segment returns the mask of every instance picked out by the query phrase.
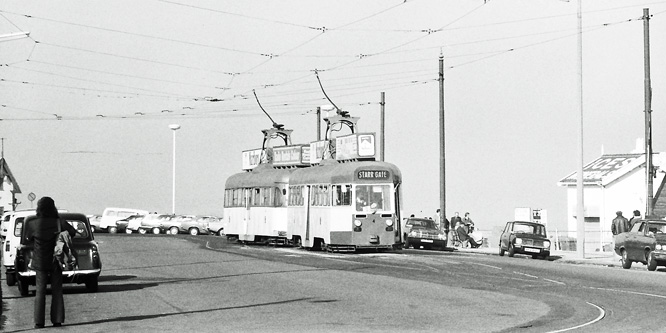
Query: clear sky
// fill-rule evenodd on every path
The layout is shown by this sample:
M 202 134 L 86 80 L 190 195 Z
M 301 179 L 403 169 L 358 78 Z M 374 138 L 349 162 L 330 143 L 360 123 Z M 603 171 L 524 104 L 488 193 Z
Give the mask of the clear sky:
M 176 212 L 184 214 L 221 214 L 225 178 L 241 170 L 241 152 L 262 146 L 262 130 L 271 126 L 254 99 L 252 90 L 275 120 L 293 130 L 293 143 L 305 143 L 316 140 L 316 106 L 329 104 L 321 92 L 314 73 L 317 69 L 324 88 L 336 105 L 361 119 L 358 124 L 362 132 L 379 132 L 380 92 L 386 93 L 386 159 L 402 169 L 405 213 L 432 216 L 439 203 L 439 111 L 438 58 L 441 51 L 445 58 L 446 157 L 447 216 L 468 210 L 478 226 L 490 228 L 513 218 L 515 207 L 547 208 L 550 225 L 564 227 L 566 219 L 566 191 L 555 183 L 577 169 L 579 102 L 577 96 L 577 2 L 552 0 L 413 0 L 229 1 L 207 0 L 41 1 L 5 1 L 0 4 L 0 36 L 29 31 L 31 37 L 0 42 L 0 137 L 4 137 L 4 155 L 21 188 L 20 208 L 30 208 L 27 193 L 52 196 L 60 208 L 98 215 L 107 206 L 131 207 L 164 212 L 171 212 L 172 132 L 167 125 L 177 123 L 183 127 L 177 132 Z M 666 65 L 666 1 L 583 0 L 584 159 L 588 163 L 603 153 L 629 153 L 644 134 L 643 8 L 650 8 L 653 102 L 654 151 L 665 151 Z

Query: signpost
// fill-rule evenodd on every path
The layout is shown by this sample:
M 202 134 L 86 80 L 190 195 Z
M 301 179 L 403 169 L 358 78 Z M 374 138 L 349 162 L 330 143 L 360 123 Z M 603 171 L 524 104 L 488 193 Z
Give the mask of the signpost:
M 31 203 L 31 209 L 33 206 L 33 202 L 36 198 L 36 195 L 32 192 L 30 192 L 27 197 L 28 199 Z

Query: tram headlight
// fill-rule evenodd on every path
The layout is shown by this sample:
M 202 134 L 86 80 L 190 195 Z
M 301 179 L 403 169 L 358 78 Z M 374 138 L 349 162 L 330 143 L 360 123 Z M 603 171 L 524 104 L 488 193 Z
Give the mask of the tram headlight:
M 388 218 L 385 222 L 387 226 L 392 226 L 393 224 L 393 220 L 389 219 Z
M 362 225 L 362 221 L 357 219 L 355 221 L 354 219 L 354 224 L 356 227 L 360 227 Z

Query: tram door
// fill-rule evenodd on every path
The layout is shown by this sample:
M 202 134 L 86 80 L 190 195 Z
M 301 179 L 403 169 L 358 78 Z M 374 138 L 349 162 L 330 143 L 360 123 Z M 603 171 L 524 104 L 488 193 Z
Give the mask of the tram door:
M 307 193 L 306 197 L 304 198 L 306 206 L 305 212 L 306 214 L 306 218 L 305 241 L 304 243 L 308 244 L 310 247 L 314 245 L 310 242 L 310 231 L 311 217 L 310 219 L 311 211 L 311 201 L 310 199 L 312 195 L 312 187 L 308 185 L 306 193 Z
M 395 216 L 396 230 L 395 243 L 401 243 L 405 240 L 402 239 L 403 235 L 402 228 L 402 218 L 400 213 L 401 211 L 400 188 L 401 183 L 398 183 L 395 187 L 394 195 L 395 199 Z
M 252 193 L 251 189 L 246 188 L 244 191 L 243 195 L 245 207 L 245 213 L 243 221 L 243 225 L 242 229 L 243 233 L 243 237 L 242 239 L 245 239 L 247 234 L 248 234 L 248 226 L 250 223 L 251 216 L 250 211 L 250 206 L 251 208 L 250 202 Z M 241 239 L 241 236 L 239 234 L 239 239 Z

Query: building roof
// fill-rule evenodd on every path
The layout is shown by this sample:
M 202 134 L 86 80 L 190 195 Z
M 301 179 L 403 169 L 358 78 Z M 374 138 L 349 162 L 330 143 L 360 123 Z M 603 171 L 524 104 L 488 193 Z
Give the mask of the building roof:
M 632 154 L 605 154 L 584 166 L 583 171 L 583 181 L 584 185 L 607 185 L 636 169 L 643 167 L 645 164 L 645 154 L 634 153 Z M 576 185 L 577 179 L 577 172 L 573 172 L 558 182 L 558 186 L 569 186 Z
M 5 177 L 8 177 L 10 182 L 13 186 L 13 192 L 16 193 L 21 193 L 20 187 L 19 186 L 11 171 L 8 166 L 6 161 L 4 158 L 0 158 L 0 190 L 3 190 L 3 186 Z

